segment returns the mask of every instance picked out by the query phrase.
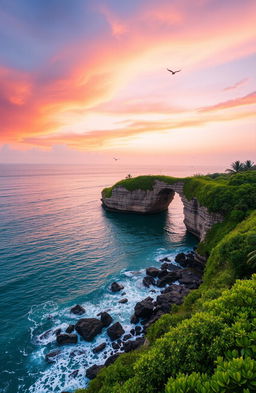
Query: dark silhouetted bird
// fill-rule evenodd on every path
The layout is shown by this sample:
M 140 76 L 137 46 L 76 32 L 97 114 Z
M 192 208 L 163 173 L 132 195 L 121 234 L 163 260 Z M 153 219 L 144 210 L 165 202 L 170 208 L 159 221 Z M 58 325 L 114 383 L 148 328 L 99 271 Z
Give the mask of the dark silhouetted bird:
M 112 158 L 116 161 L 119 159 L 114 157 Z
M 172 75 L 176 74 L 176 73 L 181 71 L 181 69 L 179 70 L 173 71 L 167 68 L 168 71 L 172 73 Z

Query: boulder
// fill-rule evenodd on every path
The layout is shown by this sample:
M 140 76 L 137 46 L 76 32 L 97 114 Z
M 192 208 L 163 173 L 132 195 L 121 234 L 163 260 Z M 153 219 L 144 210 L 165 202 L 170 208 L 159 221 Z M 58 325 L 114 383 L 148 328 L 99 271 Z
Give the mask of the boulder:
M 149 297 L 137 303 L 134 309 L 135 311 L 135 316 L 138 318 L 148 318 L 152 315 L 154 306 L 153 305 L 153 299 L 150 297 Z
M 101 322 L 103 326 L 103 327 L 107 327 L 112 323 L 113 319 L 107 312 L 102 312 L 100 316 L 101 318 Z
M 135 324 L 137 324 L 139 322 L 139 318 L 134 314 L 133 314 L 130 320 L 130 323 Z
M 54 333 L 56 336 L 60 335 L 61 333 L 61 328 L 59 328 L 55 330 Z
M 111 355 L 105 362 L 105 366 L 109 366 L 111 364 L 115 362 L 115 360 L 119 357 L 120 353 L 118 353 Z
M 120 344 L 116 342 L 114 342 L 112 343 L 112 347 L 114 350 L 118 350 L 120 348 Z
M 126 341 L 130 339 L 131 337 L 132 339 L 132 335 L 130 334 L 126 334 L 125 336 L 124 334 L 123 341 Z
M 116 322 L 107 329 L 107 333 L 111 340 L 113 341 L 119 339 L 125 332 L 122 326 L 119 322 Z
M 136 326 L 135 329 L 135 334 L 138 335 L 142 333 L 142 329 L 141 326 Z
M 156 284 L 159 287 L 163 287 L 167 284 L 170 284 L 179 279 L 180 275 L 180 273 L 178 272 L 170 272 L 162 278 L 159 279 Z
M 163 269 L 159 272 L 158 277 L 160 279 L 168 275 L 169 271 L 167 269 Z
M 60 345 L 72 344 L 76 344 L 78 340 L 78 339 L 77 335 L 73 334 L 59 334 L 57 337 L 57 343 Z
M 160 258 L 160 262 L 171 262 L 171 259 L 167 258 L 169 257 L 165 257 L 161 259 Z
M 124 287 L 123 285 L 116 283 L 118 282 L 114 282 L 112 283 L 110 288 L 112 292 L 117 292 L 123 289 Z
M 75 305 L 77 306 L 72 307 L 70 311 L 72 313 L 77 315 L 81 315 L 85 313 L 85 309 L 80 305 Z
M 126 298 L 124 298 L 120 300 L 119 301 L 118 303 L 124 304 L 128 302 L 128 299 Z
M 143 285 L 148 288 L 149 287 L 151 286 L 149 285 L 155 285 L 155 279 L 151 276 L 147 276 L 143 278 Z
M 97 334 L 101 333 L 103 326 L 102 322 L 99 320 L 95 318 L 83 318 L 78 321 L 75 326 L 75 330 L 82 336 L 84 340 L 88 341 L 92 341 Z
M 146 273 L 148 276 L 157 277 L 160 271 L 160 270 L 154 267 L 150 267 L 146 269 Z
M 73 332 L 75 328 L 75 325 L 71 325 L 73 324 L 69 325 L 66 329 L 65 332 L 69 334 Z
M 180 253 L 176 255 L 175 260 L 177 263 L 181 264 L 185 262 L 186 261 L 186 257 L 185 253 Z
M 202 282 L 201 279 L 198 274 L 196 274 L 192 271 L 188 269 L 184 269 L 181 273 L 181 278 L 180 276 L 179 281 L 182 285 L 183 283 L 187 288 L 192 289 L 196 289 L 201 283 Z
M 49 363 L 53 363 L 57 360 L 56 359 L 61 352 L 60 350 L 57 350 L 50 352 L 45 355 L 45 360 Z
M 100 352 L 105 349 L 106 345 L 106 342 L 105 342 L 101 344 L 96 347 L 92 350 L 93 354 L 94 352 L 95 354 Z
M 86 377 L 90 379 L 94 379 L 97 375 L 99 371 L 103 368 L 103 365 L 94 365 L 92 366 L 86 370 Z
M 129 352 L 133 350 L 134 350 L 140 346 L 144 344 L 145 338 L 138 338 L 135 340 L 131 340 L 124 342 L 123 347 L 124 352 Z

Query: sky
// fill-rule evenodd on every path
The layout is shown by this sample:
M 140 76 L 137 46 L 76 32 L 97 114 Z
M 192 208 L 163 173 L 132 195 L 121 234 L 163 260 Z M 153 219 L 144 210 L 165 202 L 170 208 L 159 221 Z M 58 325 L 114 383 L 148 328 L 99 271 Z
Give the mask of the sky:
M 104 0 L 0 0 L 0 163 L 93 163 L 98 164 L 112 162 L 114 156 L 125 163 L 136 163 L 167 162 L 171 164 L 205 163 L 226 165 L 235 160 L 256 160 L 256 0 Z M 173 75 L 167 69 L 182 70 Z

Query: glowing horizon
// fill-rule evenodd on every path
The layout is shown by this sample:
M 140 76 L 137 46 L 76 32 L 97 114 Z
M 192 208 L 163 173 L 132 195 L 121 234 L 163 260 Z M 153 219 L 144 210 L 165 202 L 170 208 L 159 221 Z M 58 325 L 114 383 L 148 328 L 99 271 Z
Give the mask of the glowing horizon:
M 219 160 L 218 156 L 241 159 L 252 159 L 256 149 L 256 76 L 255 25 L 256 3 L 252 0 L 244 1 L 197 0 L 192 4 L 189 0 L 177 1 L 132 1 L 128 4 L 121 4 L 117 0 L 95 1 L 76 0 L 72 3 L 66 0 L 38 1 L 36 5 L 26 0 L 10 2 L 5 0 L 0 5 L 1 37 L 0 80 L 0 114 L 1 118 L 0 135 L 0 162 L 14 161 L 17 154 L 24 163 L 27 157 L 42 151 L 52 161 L 53 153 L 57 151 L 56 160 L 65 160 L 65 156 L 78 151 L 81 163 L 88 154 L 95 153 L 100 161 L 118 151 L 141 162 L 139 155 L 158 156 L 170 154 L 179 159 L 189 159 L 196 154 L 211 157 L 210 161 Z M 183 70 L 172 77 L 166 67 Z

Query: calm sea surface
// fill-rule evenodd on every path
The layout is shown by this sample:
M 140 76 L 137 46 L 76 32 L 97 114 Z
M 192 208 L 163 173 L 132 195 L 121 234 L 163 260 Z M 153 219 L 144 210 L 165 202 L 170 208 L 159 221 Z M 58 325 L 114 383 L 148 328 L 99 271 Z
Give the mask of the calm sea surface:
M 121 166 L 118 164 L 107 167 L 33 165 L 0 165 L 0 314 L 1 326 L 0 345 L 1 351 L 0 368 L 0 393 L 59 393 L 63 390 L 72 392 L 75 388 L 86 386 L 87 381 L 84 375 L 84 369 L 90 365 L 103 363 L 111 351 L 110 344 L 104 332 L 96 338 L 93 343 L 80 342 L 76 345 L 57 348 L 54 331 L 60 327 L 64 331 L 68 325 L 80 318 L 70 314 L 70 307 L 78 303 L 83 305 L 86 310 L 85 317 L 95 317 L 100 311 L 108 310 L 115 320 L 121 322 L 127 333 L 131 328 L 129 320 L 135 303 L 149 294 L 142 284 L 143 273 L 148 266 L 158 266 L 161 258 L 165 256 L 173 256 L 177 253 L 193 247 L 197 240 L 186 232 L 183 222 L 182 203 L 177 195 L 166 213 L 149 216 L 144 216 L 106 212 L 101 206 L 100 195 L 102 189 L 125 177 L 128 173 L 137 174 L 167 174 L 179 176 L 191 175 L 198 172 L 207 173 L 206 168 L 166 167 L 138 167 L 134 168 Z M 128 303 L 121 305 L 118 301 L 121 295 L 111 293 L 108 288 L 113 279 L 123 283 Z M 55 363 L 49 365 L 44 358 L 46 353 L 57 349 L 61 349 Z M 106 354 L 94 355 L 90 349 L 107 340 Z

